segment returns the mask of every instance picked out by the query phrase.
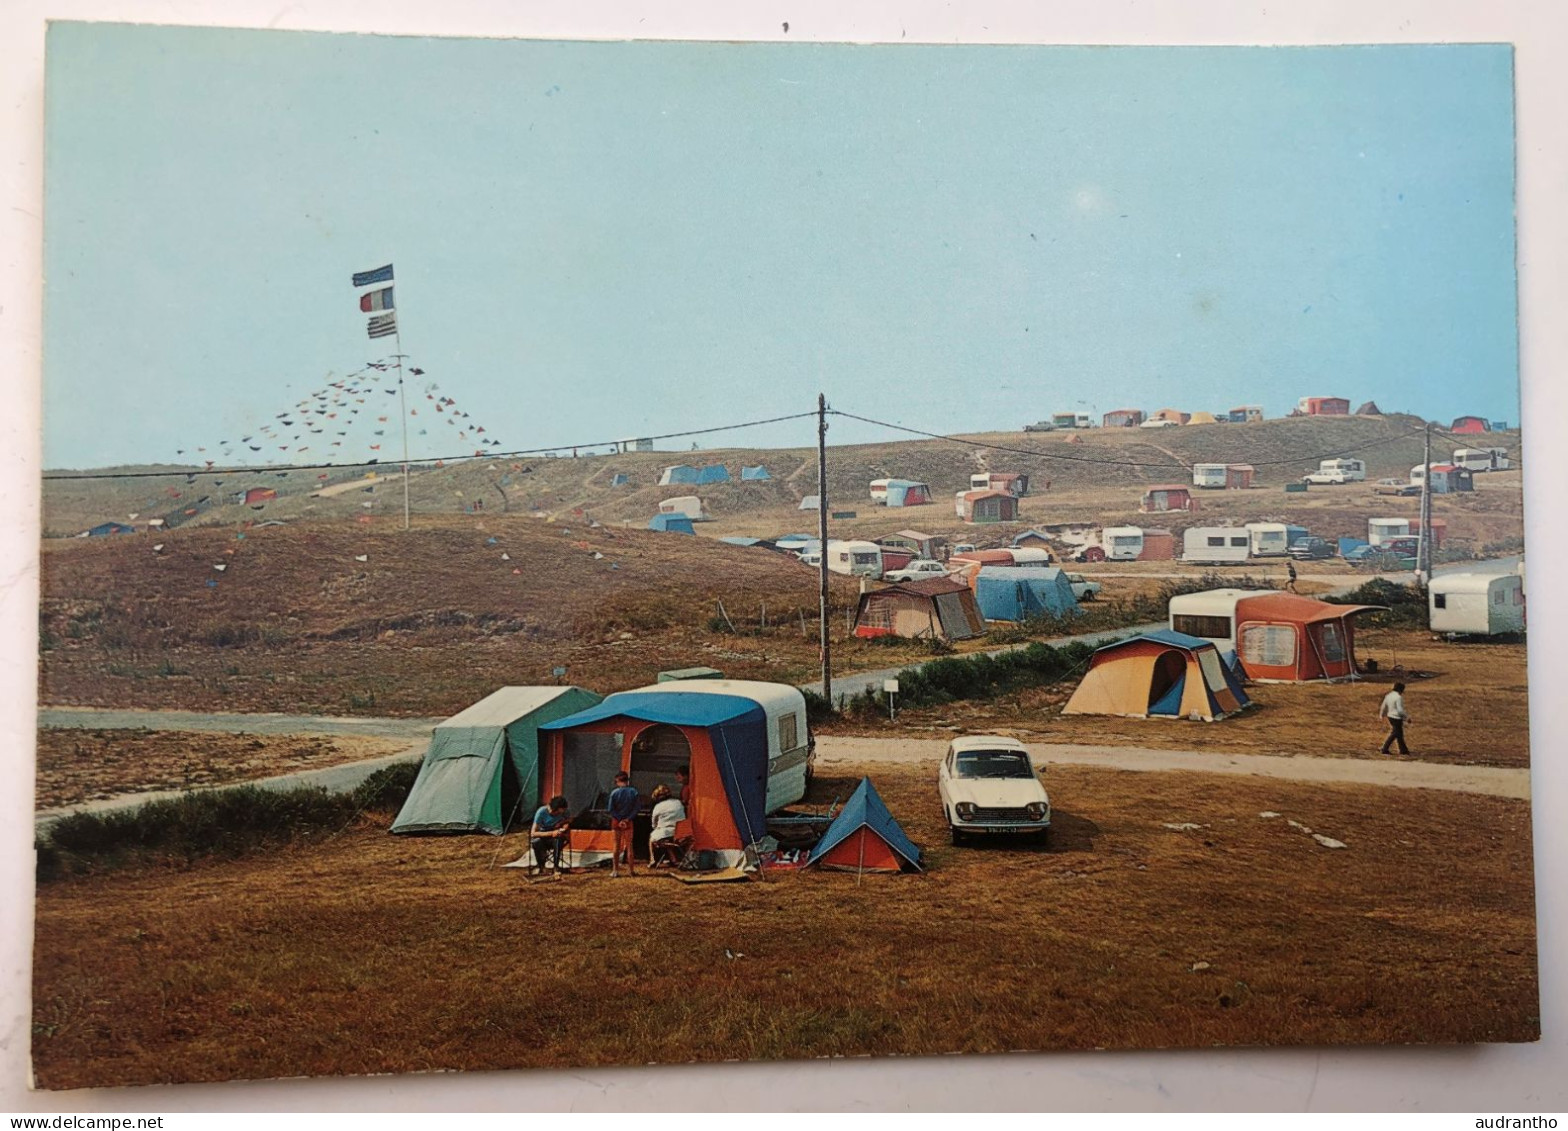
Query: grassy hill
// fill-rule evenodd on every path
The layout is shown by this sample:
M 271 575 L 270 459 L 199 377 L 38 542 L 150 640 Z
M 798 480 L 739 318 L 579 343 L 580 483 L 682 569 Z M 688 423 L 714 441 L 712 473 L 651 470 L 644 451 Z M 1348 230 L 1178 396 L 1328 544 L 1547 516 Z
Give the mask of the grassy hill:
M 1202 425 L 1160 430 L 1094 429 L 1078 433 L 997 432 L 965 436 L 961 442 L 916 439 L 828 448 L 828 494 L 833 509 L 868 509 L 868 481 L 885 476 L 929 482 L 945 513 L 972 473 L 984 469 L 1030 473 L 1039 494 L 1047 482 L 1056 495 L 1120 488 L 1136 504 L 1137 488 L 1148 483 L 1190 480 L 1189 466 L 1197 462 L 1247 462 L 1257 466 L 1259 482 L 1274 488 L 1315 469 L 1320 459 L 1342 454 L 1366 459 L 1370 477 L 1404 476 L 1422 457 L 1421 420 L 1399 415 L 1378 417 L 1286 418 L 1244 425 Z M 410 479 L 410 506 L 418 514 L 464 514 L 479 504 L 484 514 L 587 511 L 603 522 L 643 524 L 664 498 L 696 493 L 720 521 L 768 516 L 763 535 L 812 528 L 813 514 L 792 514 L 802 496 L 817 492 L 814 448 L 720 449 L 540 459 L 486 459 L 421 469 Z M 374 525 L 402 520 L 402 487 L 396 467 L 381 466 L 314 471 L 177 474 L 167 478 L 49 480 L 44 485 L 45 536 L 72 535 L 106 520 L 145 522 L 150 515 L 165 515 L 171 526 L 370 517 Z M 735 481 L 698 488 L 657 486 L 662 469 L 675 463 L 724 463 Z M 255 510 L 231 501 L 238 492 L 258 485 L 278 491 L 278 498 Z M 759 483 L 737 481 L 742 465 L 765 465 L 773 479 Z M 1444 458 L 1464 442 L 1438 433 L 1433 456 Z M 1518 433 L 1498 433 L 1488 440 L 1518 453 Z M 329 498 L 311 498 L 322 485 L 359 484 Z M 611 486 L 616 473 L 627 475 L 627 485 Z

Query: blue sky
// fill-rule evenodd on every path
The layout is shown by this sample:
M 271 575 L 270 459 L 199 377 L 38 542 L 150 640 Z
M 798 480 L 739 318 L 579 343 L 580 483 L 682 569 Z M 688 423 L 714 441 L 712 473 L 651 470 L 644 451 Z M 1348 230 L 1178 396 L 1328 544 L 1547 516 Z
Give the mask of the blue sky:
M 1467 412 L 1518 421 L 1511 52 L 1505 46 L 1195 49 L 564 43 L 56 24 L 49 34 L 46 165 L 45 466 L 174 461 L 253 431 L 299 400 L 392 349 L 367 339 L 349 274 L 394 261 L 403 350 L 507 450 L 582 443 L 807 411 L 821 389 L 836 407 L 936 431 L 1015 427 L 1062 409 L 1264 407 L 1278 416 L 1305 394 L 1338 395 L 1444 419 Z M 703 445 L 812 443 L 812 425 L 803 421 L 704 439 Z M 414 433 L 414 456 L 468 450 L 448 432 Z M 838 420 L 835 443 L 897 436 Z

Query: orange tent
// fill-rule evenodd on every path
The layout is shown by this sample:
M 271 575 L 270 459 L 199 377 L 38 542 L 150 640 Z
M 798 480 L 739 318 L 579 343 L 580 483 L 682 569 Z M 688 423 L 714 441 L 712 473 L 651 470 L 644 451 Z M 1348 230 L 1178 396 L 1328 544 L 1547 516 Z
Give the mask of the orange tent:
M 1334 604 L 1287 593 L 1270 593 L 1237 600 L 1235 616 L 1237 656 L 1249 678 L 1262 681 L 1298 681 L 1347 678 L 1355 673 L 1353 616 L 1380 606 Z

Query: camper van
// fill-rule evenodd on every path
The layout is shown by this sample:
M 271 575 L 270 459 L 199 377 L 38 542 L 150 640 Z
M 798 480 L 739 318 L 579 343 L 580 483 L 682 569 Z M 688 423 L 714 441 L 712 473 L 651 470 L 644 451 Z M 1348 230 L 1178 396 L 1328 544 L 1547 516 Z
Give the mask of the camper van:
M 1144 547 L 1144 532 L 1140 527 L 1106 527 L 1102 532 L 1102 545 L 1106 557 L 1111 560 L 1137 560 L 1141 557 Z
M 1185 530 L 1183 560 L 1187 562 L 1206 564 L 1220 564 L 1247 561 L 1251 550 L 1251 539 L 1248 529 L 1243 527 L 1196 527 Z
M 1509 470 L 1511 465 L 1506 448 L 1494 448 L 1480 449 L 1463 448 L 1453 451 L 1453 464 L 1473 472 L 1480 472 L 1500 470 Z
M 1216 489 L 1224 489 L 1227 485 L 1227 464 L 1195 464 L 1192 479 L 1194 487 Z
M 881 547 L 869 541 L 830 541 L 828 545 L 827 565 L 830 571 L 850 576 L 864 576 L 879 580 L 883 573 L 883 563 Z
M 1305 538 L 1309 532 L 1303 527 L 1281 523 L 1248 523 L 1245 527 L 1250 539 L 1251 554 L 1255 557 L 1288 557 L 1290 545 L 1298 539 Z
M 1494 635 L 1523 632 L 1525 628 L 1525 597 L 1522 577 L 1516 573 L 1495 575 L 1463 572 L 1434 575 L 1429 586 L 1429 621 L 1432 632 L 1451 635 Z
M 1366 475 L 1364 462 L 1357 459 L 1340 458 L 1321 460 L 1318 471 L 1303 476 L 1303 482 L 1315 485 L 1334 485 L 1365 481 Z

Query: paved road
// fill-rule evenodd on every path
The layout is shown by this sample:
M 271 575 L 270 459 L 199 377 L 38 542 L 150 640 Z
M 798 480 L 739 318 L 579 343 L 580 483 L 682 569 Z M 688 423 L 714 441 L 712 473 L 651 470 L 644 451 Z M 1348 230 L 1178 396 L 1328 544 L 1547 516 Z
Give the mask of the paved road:
M 1357 784 L 1402 788 L 1425 788 L 1519 799 L 1530 798 L 1529 769 L 1451 765 L 1394 759 L 1365 759 L 1191 751 L 1102 745 L 1035 743 L 1028 746 L 1038 764 L 1071 764 L 1136 771 L 1187 771 L 1264 777 L 1305 782 Z M 866 762 L 931 763 L 933 770 L 948 744 L 942 739 L 919 740 L 824 736 L 817 741 L 817 766 Z
M 326 717 L 271 714 L 206 713 L 164 710 L 132 710 L 85 708 L 45 707 L 39 710 L 39 726 L 50 728 L 127 729 L 145 728 L 154 730 L 199 731 L 245 734 L 359 735 L 389 738 L 427 738 L 431 728 L 442 720 L 435 718 Z

